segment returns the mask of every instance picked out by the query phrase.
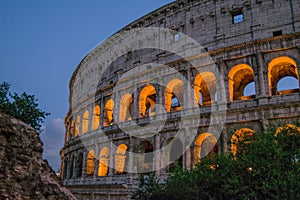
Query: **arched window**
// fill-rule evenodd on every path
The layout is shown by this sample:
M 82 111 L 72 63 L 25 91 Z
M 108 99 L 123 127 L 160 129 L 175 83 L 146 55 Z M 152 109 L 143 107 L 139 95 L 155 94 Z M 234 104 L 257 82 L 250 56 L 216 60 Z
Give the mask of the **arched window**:
M 132 95 L 131 95 L 127 93 L 128 94 L 123 95 L 123 96 L 120 102 L 120 113 L 119 120 L 120 122 L 124 122 L 132 119 Z
M 68 166 L 70 166 L 69 171 L 69 177 L 70 179 L 73 178 L 73 174 L 74 162 L 74 156 L 72 156 L 70 161 L 70 165 Z
M 165 108 L 167 112 L 173 111 L 176 110 L 181 110 L 183 105 L 184 99 L 184 82 L 178 79 L 173 79 L 167 84 L 165 94 Z
M 88 132 L 89 120 L 89 112 L 86 110 L 83 115 L 82 122 L 82 134 L 84 134 Z
M 82 175 L 82 168 L 83 158 L 83 154 L 81 153 L 79 153 L 77 157 L 75 168 L 76 172 L 76 178 L 80 178 Z
M 87 158 L 86 173 L 88 175 L 92 175 L 94 174 L 95 160 L 95 155 L 93 150 L 90 150 L 88 153 Z
M 121 174 L 124 173 L 126 157 L 126 153 L 127 147 L 125 144 L 122 144 L 118 146 L 115 157 L 115 166 L 116 172 L 117 174 Z
M 76 138 L 79 134 L 80 126 L 80 122 L 81 118 L 80 120 L 80 115 L 78 115 L 76 120 L 75 131 L 74 135 Z
M 216 94 L 217 80 L 215 76 L 212 72 L 202 72 L 195 77 L 194 84 L 194 93 L 195 101 L 196 105 L 204 106 L 211 105 L 212 101 L 216 101 L 215 96 L 216 98 Z
M 245 64 L 240 64 L 235 66 L 230 70 L 230 71 L 228 75 L 228 81 L 230 100 L 231 102 L 235 100 L 245 100 L 253 98 L 255 98 L 255 90 L 254 76 L 254 72 L 252 68 L 249 65 Z M 254 90 L 254 91 L 249 92 L 251 91 L 249 90 Z
M 269 63 L 268 70 L 268 77 L 270 93 L 271 95 L 286 94 L 292 93 L 299 92 L 299 78 L 296 63 L 294 60 L 288 57 L 282 56 L 284 57 L 279 57 L 273 60 Z M 280 91 L 278 87 L 278 83 L 285 77 L 293 78 L 296 79 L 296 84 L 290 83 L 283 88 L 284 89 Z
M 242 146 L 238 144 L 242 142 L 245 144 L 250 141 L 246 141 L 255 133 L 252 129 L 247 128 L 243 128 L 238 130 L 232 135 L 231 142 L 231 151 L 233 155 L 233 156 L 237 156 L 236 155 L 238 151 L 242 151 L 241 147 Z
M 99 158 L 98 175 L 99 176 L 106 176 L 108 173 L 109 160 L 110 152 L 108 148 L 107 147 L 103 147 L 100 153 Z
M 100 107 L 101 106 L 98 105 L 94 106 L 92 120 L 92 130 L 97 130 L 100 124 Z
M 104 110 L 104 126 L 108 126 L 113 125 L 114 121 L 113 113 L 114 107 L 114 101 L 111 99 L 110 99 L 106 102 Z
M 199 135 L 195 141 L 194 154 L 195 163 L 199 162 L 201 159 L 207 156 L 212 156 L 217 153 L 218 153 L 217 139 L 213 134 L 209 133 L 203 133 Z
M 152 85 L 147 85 L 141 90 L 140 94 L 139 103 L 139 109 L 140 117 L 147 117 L 152 116 L 156 114 L 156 91 L 154 86 Z
M 74 130 L 74 120 L 71 120 L 69 127 L 69 138 L 72 138 L 74 133 L 73 134 Z

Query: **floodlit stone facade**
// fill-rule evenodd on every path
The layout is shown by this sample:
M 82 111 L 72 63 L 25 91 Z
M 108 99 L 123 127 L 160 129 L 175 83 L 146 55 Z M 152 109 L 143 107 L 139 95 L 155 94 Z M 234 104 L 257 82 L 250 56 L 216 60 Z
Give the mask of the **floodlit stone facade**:
M 261 133 L 271 124 L 292 124 L 299 121 L 300 114 L 299 78 L 300 66 L 300 0 L 246 0 L 242 1 L 208 0 L 179 0 L 162 7 L 131 23 L 97 47 L 84 58 L 74 72 L 70 81 L 70 109 L 65 119 L 66 129 L 65 144 L 61 151 L 61 177 L 65 185 L 80 199 L 130 199 L 130 194 L 137 186 L 137 174 L 132 172 L 154 171 L 164 179 L 176 164 L 186 168 L 192 168 L 202 157 L 221 152 L 235 152 L 237 148 L 229 143 L 235 141 L 240 135 Z M 143 40 L 129 40 L 121 38 L 123 32 L 148 27 L 172 30 L 170 34 L 162 35 L 170 46 L 182 41 L 185 35 L 195 40 L 201 47 L 194 43 L 186 43 L 181 48 L 187 52 L 199 52 L 183 58 L 163 48 L 157 49 L 151 48 L 157 37 L 148 37 Z M 187 134 L 193 131 L 197 132 L 190 146 L 185 147 L 184 142 L 176 137 L 181 123 L 185 123 L 184 130 Z M 154 65 L 165 65 L 179 73 L 185 80 L 170 73 L 162 73 L 152 69 Z M 210 56 L 213 62 L 193 66 L 193 61 L 199 59 L 203 54 Z M 219 112 L 222 107 L 223 124 L 213 123 L 212 110 Z M 148 154 L 166 146 L 170 144 L 169 152 L 176 153 Z M 182 116 L 188 113 L 191 117 L 196 109 L 200 111 L 196 121 Z M 145 153 L 143 157 L 133 158 L 129 152 Z M 133 69 L 137 70 L 123 78 L 125 74 Z M 166 82 L 165 86 L 158 84 L 160 79 Z M 117 98 L 114 91 L 117 86 L 119 98 Z M 127 134 L 136 131 L 139 126 L 137 135 Z M 213 63 L 218 73 L 210 67 Z M 132 89 L 132 93 L 126 92 L 128 88 Z M 162 124 L 164 128 L 154 129 Z M 202 51 L 202 47 L 208 54 Z M 285 81 L 289 84 L 283 85 Z M 151 124 L 152 119 L 155 123 Z

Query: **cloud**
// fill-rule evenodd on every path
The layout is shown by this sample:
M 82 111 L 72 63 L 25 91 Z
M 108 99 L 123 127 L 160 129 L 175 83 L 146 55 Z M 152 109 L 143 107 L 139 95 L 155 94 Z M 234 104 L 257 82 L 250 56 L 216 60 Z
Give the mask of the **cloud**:
M 43 157 L 48 160 L 48 161 L 52 168 L 56 171 L 58 171 L 60 166 L 60 157 L 59 152 L 62 147 L 64 143 L 65 131 L 64 123 L 62 119 L 58 118 L 50 121 L 44 126 L 44 130 L 41 134 L 41 137 L 44 144 L 44 148 Z

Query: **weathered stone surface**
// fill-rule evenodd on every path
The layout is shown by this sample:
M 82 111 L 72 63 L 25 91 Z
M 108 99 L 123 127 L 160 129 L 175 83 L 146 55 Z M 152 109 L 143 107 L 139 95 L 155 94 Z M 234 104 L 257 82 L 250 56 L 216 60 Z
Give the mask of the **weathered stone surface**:
M 11 199 L 15 200 L 24 199 L 40 199 L 38 200 L 47 199 L 76 199 L 67 189 L 63 187 L 58 177 L 49 165 L 47 161 L 42 159 L 43 146 L 38 133 L 32 128 L 20 121 L 13 119 L 6 115 L 0 113 L 0 199 Z

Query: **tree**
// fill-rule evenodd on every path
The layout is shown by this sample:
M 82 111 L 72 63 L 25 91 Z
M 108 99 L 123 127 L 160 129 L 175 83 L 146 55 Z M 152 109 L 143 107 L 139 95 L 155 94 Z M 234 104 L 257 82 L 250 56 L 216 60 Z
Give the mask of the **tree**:
M 142 182 L 138 191 L 143 194 L 147 194 L 147 199 L 156 199 L 165 200 L 170 199 L 175 200 L 188 199 L 192 200 L 205 199 L 300 199 L 300 186 L 299 182 L 300 178 L 300 129 L 295 126 L 293 127 L 289 126 L 288 128 L 284 128 L 281 132 L 275 134 L 275 130 L 256 134 L 245 140 L 237 143 L 239 151 L 234 155 L 230 153 L 224 153 L 202 159 L 200 163 L 194 168 L 190 170 L 179 169 L 172 173 L 165 184 L 161 184 L 154 190 L 150 187 L 144 187 L 146 182 Z M 138 200 L 143 198 L 134 198 Z M 144 188 L 144 190 L 139 189 Z
M 37 104 L 38 99 L 36 99 L 34 95 L 28 95 L 28 94 L 24 92 L 20 95 L 16 93 L 12 94 L 9 90 L 10 88 L 10 84 L 6 82 L 3 82 L 0 86 L 0 110 L 1 112 L 9 115 L 26 123 L 35 129 L 39 131 L 41 131 L 41 125 L 44 121 L 44 119 L 51 113 L 48 113 L 38 108 L 38 102 Z

